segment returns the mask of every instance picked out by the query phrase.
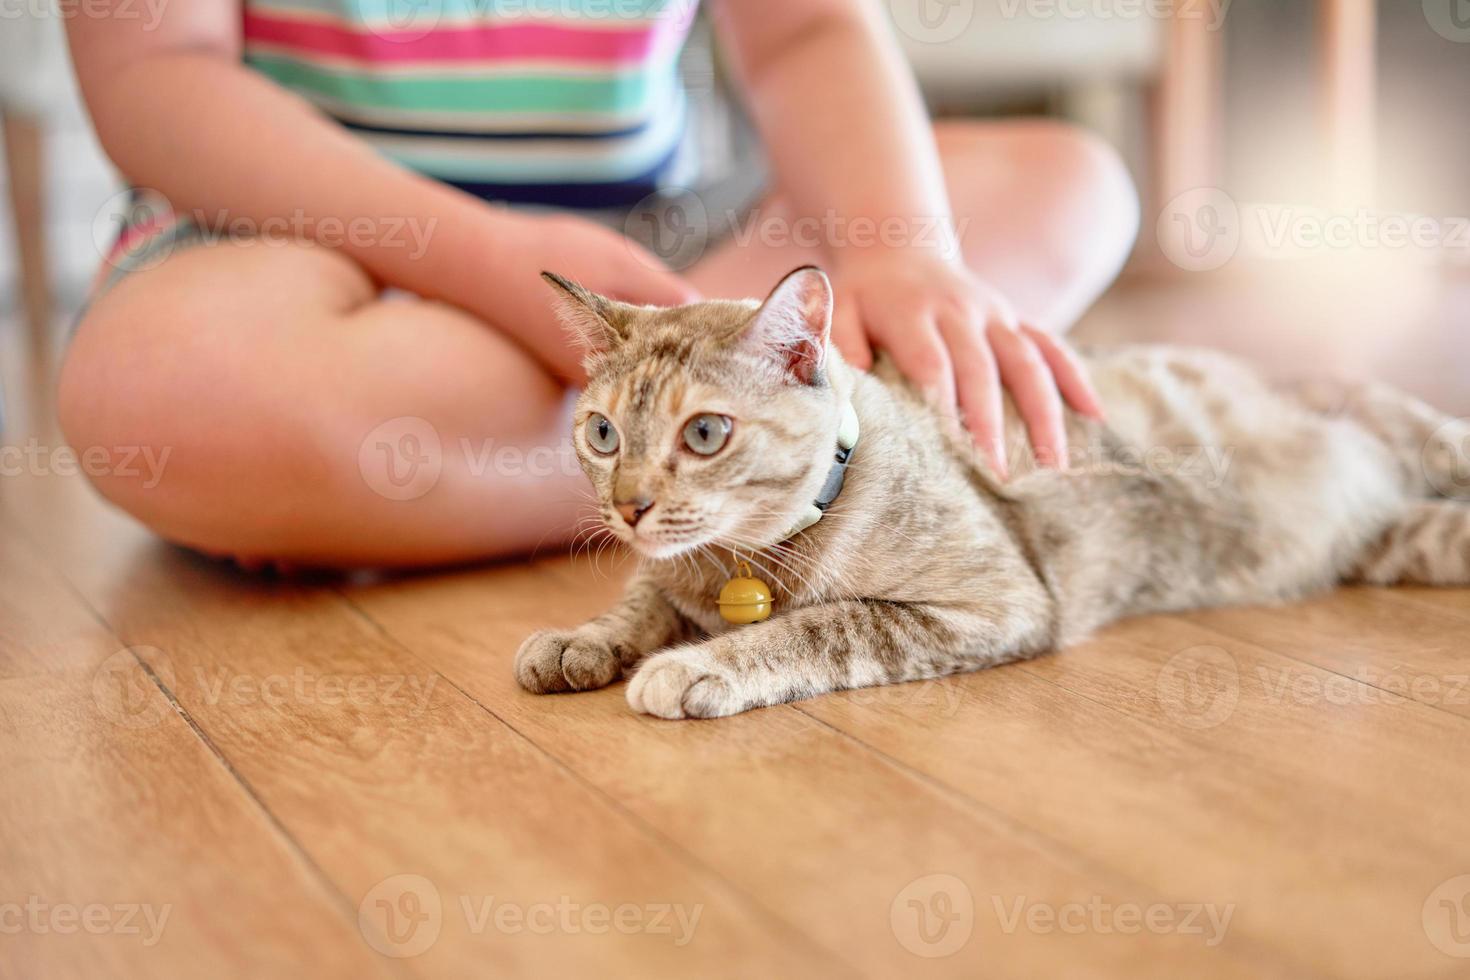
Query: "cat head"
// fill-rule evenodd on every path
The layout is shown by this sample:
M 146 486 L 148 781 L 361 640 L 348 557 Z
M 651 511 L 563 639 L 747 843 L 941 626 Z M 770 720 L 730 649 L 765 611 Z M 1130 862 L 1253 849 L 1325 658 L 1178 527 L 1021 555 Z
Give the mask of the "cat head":
M 706 545 L 750 551 L 775 544 L 818 494 L 830 468 L 849 379 L 829 341 L 833 298 L 827 275 L 813 266 L 789 273 L 764 301 L 706 301 L 667 309 L 618 303 L 553 274 L 542 274 L 557 290 L 561 318 L 586 346 L 587 385 L 578 400 L 574 418 L 573 444 L 595 491 L 604 525 L 616 536 L 649 558 L 670 558 Z

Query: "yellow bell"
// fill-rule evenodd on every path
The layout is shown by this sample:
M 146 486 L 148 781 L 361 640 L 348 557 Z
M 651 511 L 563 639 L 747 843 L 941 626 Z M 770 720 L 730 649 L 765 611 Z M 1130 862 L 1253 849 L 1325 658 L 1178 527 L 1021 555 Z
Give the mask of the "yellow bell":
M 753 576 L 748 563 L 741 561 L 737 569 L 742 575 L 731 579 L 722 587 L 717 602 L 722 618 L 731 624 L 742 625 L 763 621 L 771 615 L 773 606 L 772 592 L 765 582 Z

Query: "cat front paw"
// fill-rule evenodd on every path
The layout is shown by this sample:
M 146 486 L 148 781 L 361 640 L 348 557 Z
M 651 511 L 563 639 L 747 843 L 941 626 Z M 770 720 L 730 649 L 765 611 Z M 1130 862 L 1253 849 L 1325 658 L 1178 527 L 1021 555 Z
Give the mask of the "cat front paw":
M 745 707 L 736 696 L 732 679 L 715 662 L 715 658 L 699 646 L 686 646 L 661 653 L 647 660 L 633 676 L 627 688 L 627 701 L 633 710 L 666 719 L 713 718 L 739 713 Z
M 608 643 L 576 631 L 539 631 L 523 642 L 515 657 L 514 665 L 516 680 L 527 691 L 538 694 L 591 690 L 608 686 L 621 675 L 621 663 L 613 647 Z

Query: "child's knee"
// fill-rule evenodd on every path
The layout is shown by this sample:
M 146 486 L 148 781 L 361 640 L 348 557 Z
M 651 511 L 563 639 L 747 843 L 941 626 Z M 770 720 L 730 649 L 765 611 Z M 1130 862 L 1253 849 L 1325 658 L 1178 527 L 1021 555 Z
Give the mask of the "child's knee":
M 63 362 L 56 393 L 56 408 L 61 430 L 78 462 L 78 471 L 103 497 L 146 524 L 153 525 L 158 495 L 165 492 L 164 484 L 175 451 L 164 425 L 166 412 L 161 398 L 139 398 L 139 392 L 119 381 L 127 375 L 127 351 L 108 350 L 98 331 L 112 332 L 101 320 L 110 314 L 94 310 L 81 326 L 93 334 L 86 343 L 73 343 Z M 150 404 L 154 405 L 157 418 L 150 420 Z M 188 410 L 174 407 L 175 416 Z
M 1066 123 L 1048 121 L 1038 123 L 1021 137 L 1025 144 L 1022 154 L 1026 164 L 1044 174 L 1056 200 L 1073 203 L 1073 209 L 1082 221 L 1104 233 L 1108 243 L 1124 252 L 1131 249 L 1139 229 L 1140 205 L 1135 183 L 1123 158 L 1113 146 L 1092 132 Z
M 1139 230 L 1140 208 L 1134 181 L 1120 154 L 1106 140 L 1082 128 L 1056 120 L 1037 119 L 990 125 L 954 123 L 936 125 L 936 138 L 947 161 L 959 161 L 959 172 L 972 168 L 979 174 L 1004 175 L 986 193 L 1008 202 L 1032 241 L 1057 268 L 1076 269 L 1086 279 L 1096 267 L 1110 267 L 1115 271 L 1131 250 Z

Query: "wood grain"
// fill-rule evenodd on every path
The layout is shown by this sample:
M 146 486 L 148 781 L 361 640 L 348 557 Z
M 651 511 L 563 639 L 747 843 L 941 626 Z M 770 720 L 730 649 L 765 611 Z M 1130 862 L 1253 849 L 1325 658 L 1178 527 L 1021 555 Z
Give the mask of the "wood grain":
M 881 711 L 839 695 L 803 709 L 943 782 L 997 802 L 1012 817 L 1132 875 L 1160 893 L 1235 908 L 1230 940 L 1256 940 L 1291 958 L 1298 969 L 1350 976 L 1378 976 L 1412 964 L 1430 967 L 1439 954 L 1427 945 L 1413 958 L 1418 920 L 1376 917 L 1384 905 L 1415 908 L 1451 867 L 1470 866 L 1470 851 L 1457 828 L 1470 783 L 1465 762 L 1452 756 L 1465 737 L 1462 721 L 1413 705 L 1387 705 L 1360 688 L 1339 705 L 1335 696 L 1278 699 L 1278 673 L 1306 669 L 1260 649 L 1171 619 L 1128 623 L 1081 647 L 1027 664 L 956 682 L 967 698 L 951 721 L 889 703 Z M 1384 847 L 1384 826 L 1414 825 L 1414 839 Z M 1402 789 L 1403 798 L 1378 799 L 1389 781 Z M 1200 703 L 1189 699 L 1197 682 L 1208 687 Z M 1425 822 L 1425 808 L 1443 818 Z
M 1466 974 L 1470 928 L 1470 684 L 1470 591 L 1348 589 L 1291 607 L 1208 611 L 1127 622 L 1052 657 L 941 682 L 850 692 L 710 723 L 668 723 L 630 714 L 621 689 L 538 699 L 513 685 L 510 655 L 531 629 L 576 623 L 611 602 L 630 566 L 604 559 L 601 569 L 557 558 L 397 579 L 284 582 L 248 576 L 162 544 L 98 500 L 80 478 L 49 471 L 0 477 L 0 977 L 33 977 L 598 975 L 1116 977 L 1452 977 Z M 7 441 L 59 446 L 42 400 L 23 400 Z M 94 916 L 95 932 L 52 928 L 55 911 Z M 143 909 L 170 910 L 152 944 Z
M 307 860 L 190 726 L 125 646 L 108 632 L 12 526 L 0 522 L 0 592 L 4 597 L 0 652 L 0 963 L 4 977 L 187 976 L 287 975 L 307 961 L 320 977 L 390 977 L 397 971 L 361 946 L 353 911 L 336 888 Z
M 900 969 L 928 975 L 1044 975 L 1089 966 L 1101 975 L 1231 975 L 1247 972 L 1290 974 L 1289 960 L 1265 949 L 1208 946 L 1191 936 L 1008 931 L 998 909 L 1013 910 L 1016 902 L 1053 908 L 1090 902 L 1147 907 L 1158 898 L 1059 844 L 880 755 L 796 708 L 783 707 L 707 724 L 673 725 L 629 714 L 619 688 L 585 695 L 537 698 L 516 689 L 508 667 L 515 644 L 533 624 L 545 621 L 536 598 L 547 589 L 546 576 L 530 577 L 517 569 L 481 573 L 457 582 L 407 583 L 351 591 L 350 598 L 392 635 L 403 637 L 478 700 L 493 704 L 510 723 L 628 807 L 686 851 L 768 905 L 781 918 L 883 976 Z M 974 938 L 964 949 L 944 959 L 915 957 L 906 922 L 894 929 L 893 908 L 911 882 L 942 874 L 963 882 L 974 907 Z M 569 623 L 610 599 L 617 584 L 600 582 L 586 567 L 552 567 L 578 599 L 556 617 Z M 931 711 L 944 705 L 944 691 L 936 684 L 918 697 Z M 879 697 L 909 699 L 912 689 L 892 689 Z
M 113 592 L 97 595 L 99 612 L 126 642 L 145 650 L 155 672 L 172 676 L 171 693 L 184 713 L 229 762 L 233 771 L 356 907 L 386 901 L 405 920 L 374 922 L 407 938 L 382 942 L 416 973 L 461 975 L 492 967 L 510 975 L 542 969 L 624 975 L 688 969 L 711 975 L 745 975 L 754 970 L 807 970 L 824 958 L 801 934 L 789 931 L 719 879 L 667 852 L 661 840 L 428 665 L 380 632 L 331 590 L 257 584 L 181 553 L 153 548 Z M 430 914 L 418 935 L 408 921 Z M 621 908 L 625 919 L 615 928 L 610 917 Z

